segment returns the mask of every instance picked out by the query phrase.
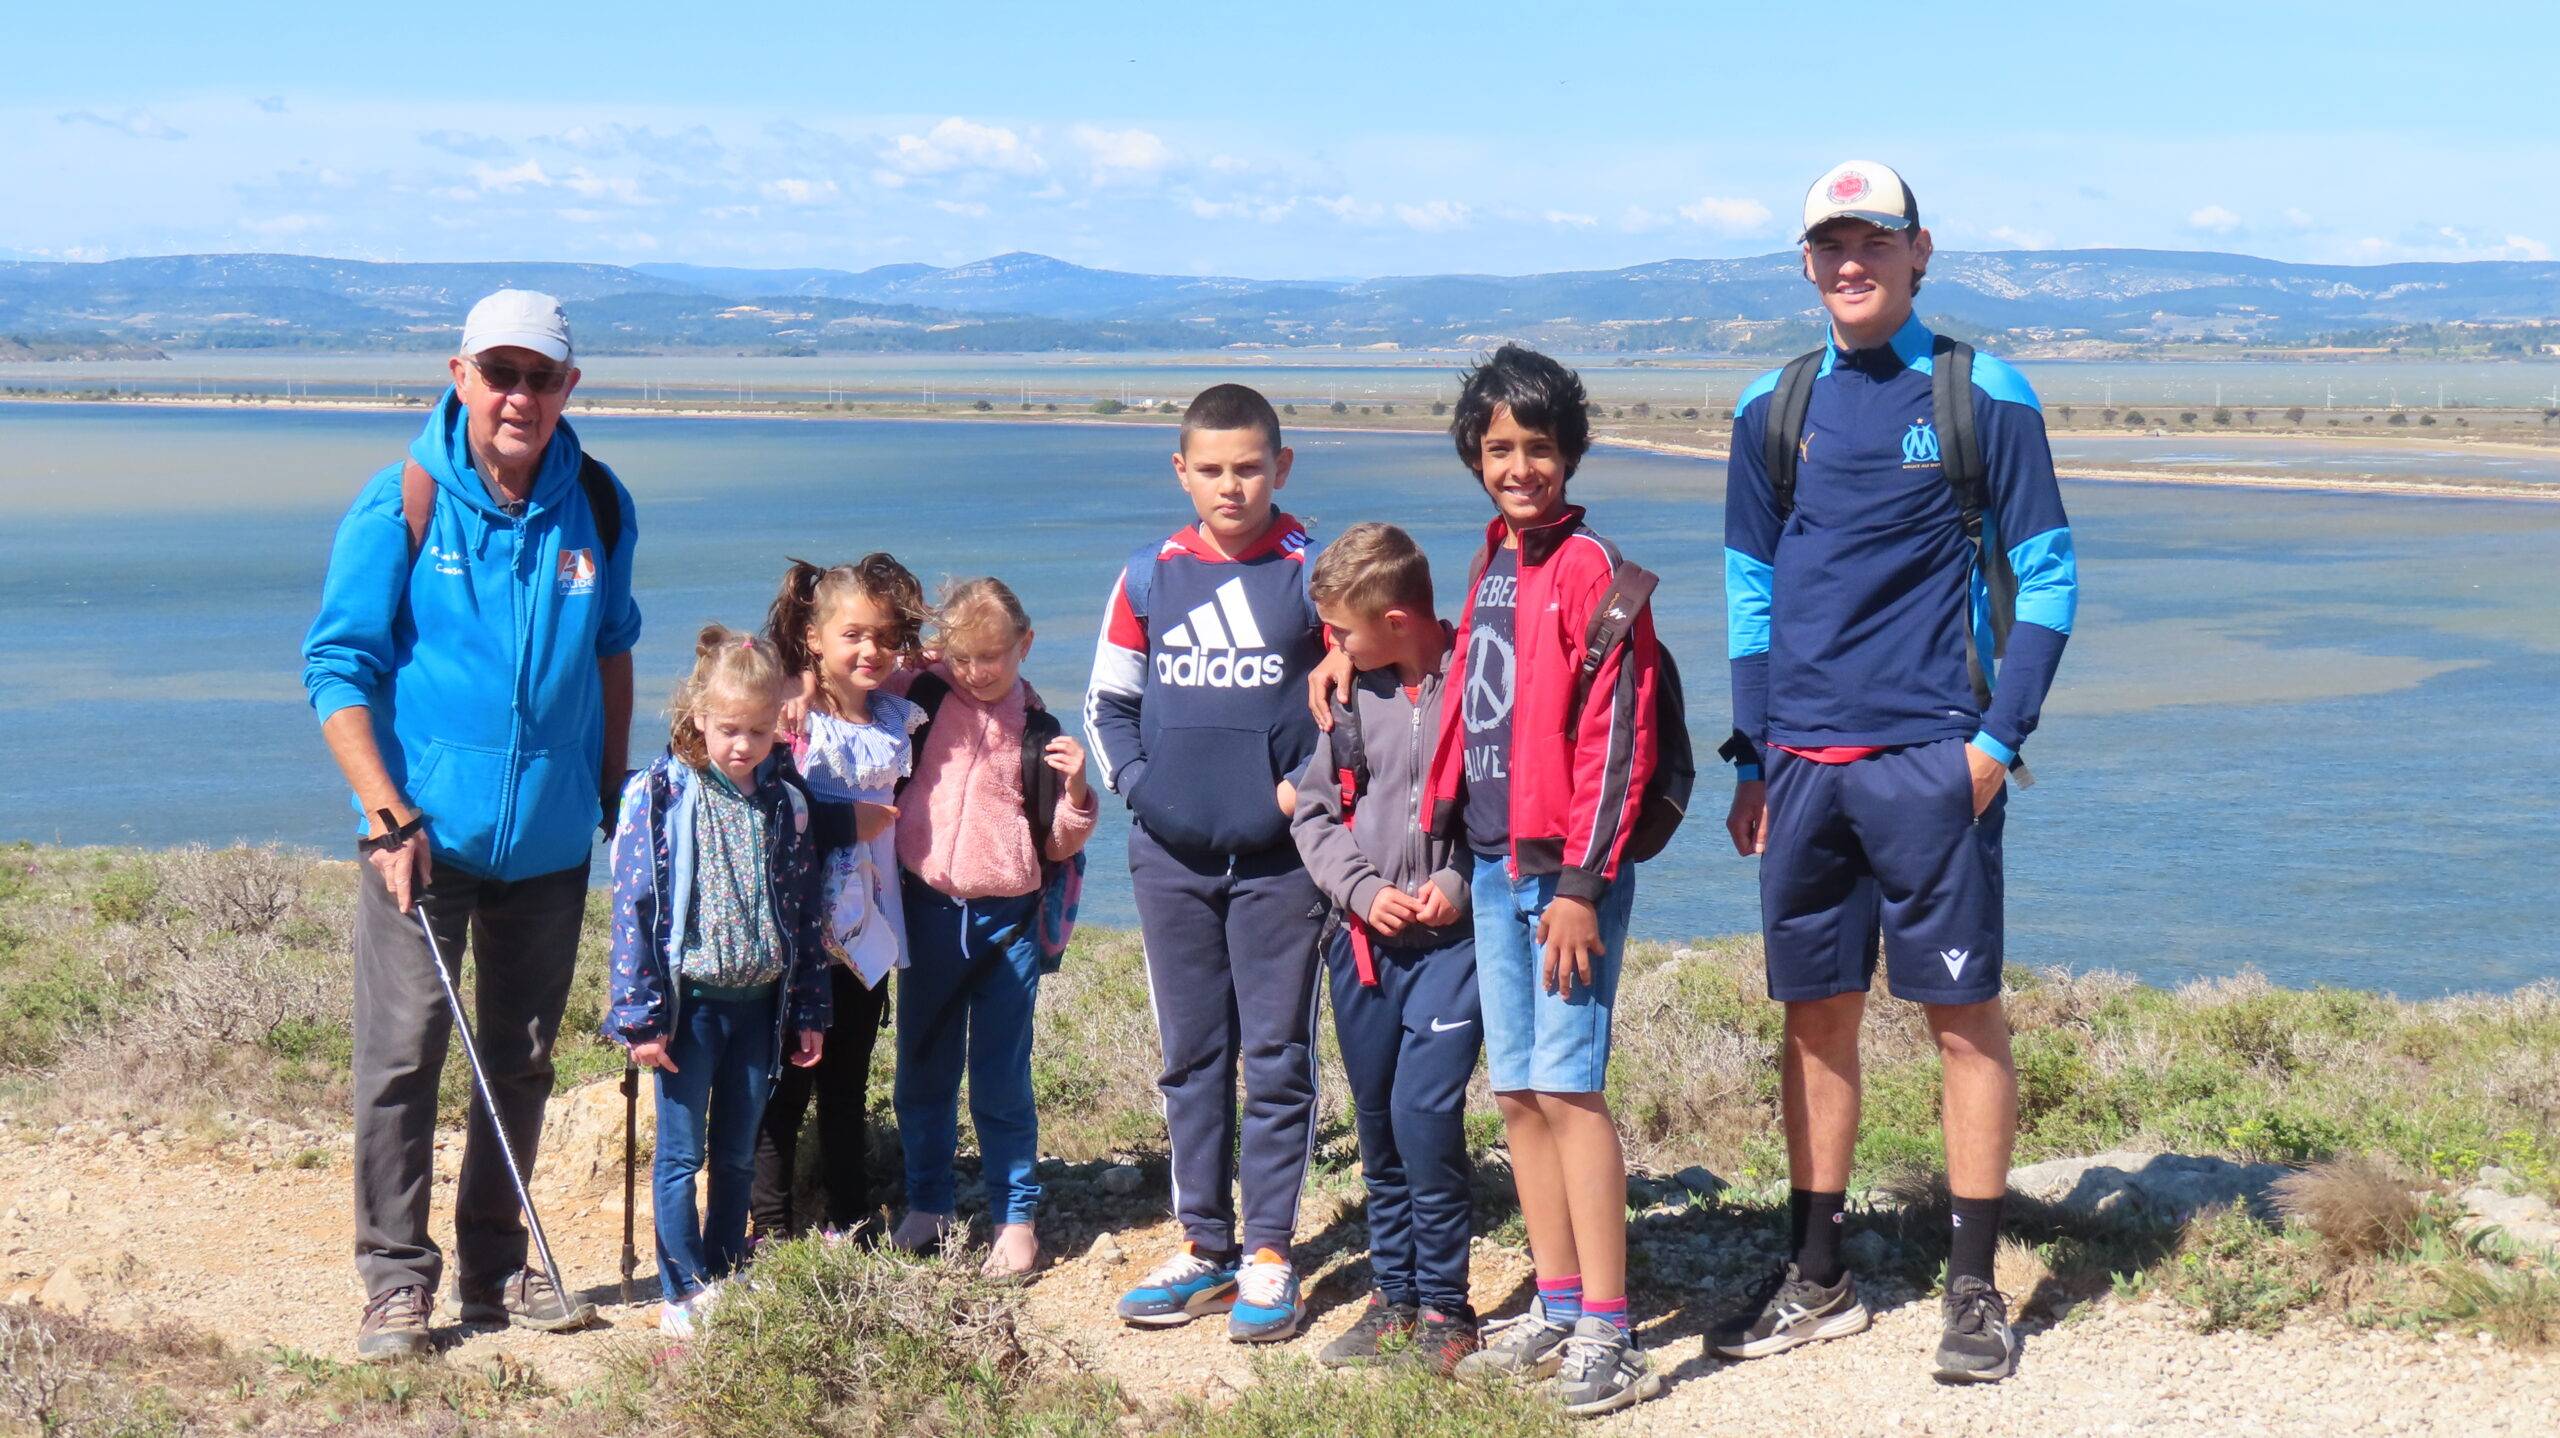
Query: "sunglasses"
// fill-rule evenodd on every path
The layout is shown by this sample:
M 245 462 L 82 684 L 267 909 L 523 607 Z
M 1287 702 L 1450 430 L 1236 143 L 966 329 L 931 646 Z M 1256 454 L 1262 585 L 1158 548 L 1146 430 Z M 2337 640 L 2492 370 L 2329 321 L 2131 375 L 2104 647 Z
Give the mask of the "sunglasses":
M 475 356 L 468 360 L 491 388 L 503 392 L 520 388 L 534 395 L 548 395 L 558 392 L 568 383 L 570 371 L 566 368 L 549 366 L 529 368 L 501 361 L 487 361 Z

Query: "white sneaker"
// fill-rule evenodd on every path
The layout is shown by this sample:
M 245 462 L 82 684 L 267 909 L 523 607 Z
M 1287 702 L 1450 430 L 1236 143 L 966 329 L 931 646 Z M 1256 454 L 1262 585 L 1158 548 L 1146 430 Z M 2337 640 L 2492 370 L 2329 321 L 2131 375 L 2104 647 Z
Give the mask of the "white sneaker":
M 682 1302 L 663 1302 L 661 1308 L 658 1328 L 661 1335 L 680 1340 L 689 1340 L 695 1336 L 695 1327 L 689 1306 Z

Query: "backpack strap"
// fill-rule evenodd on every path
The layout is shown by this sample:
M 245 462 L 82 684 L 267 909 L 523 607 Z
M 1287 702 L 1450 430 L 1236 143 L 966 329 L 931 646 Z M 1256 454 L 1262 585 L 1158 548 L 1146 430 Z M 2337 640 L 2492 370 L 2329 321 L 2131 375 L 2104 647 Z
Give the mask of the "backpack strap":
M 1774 391 L 1764 434 L 1764 466 L 1772 492 L 1774 509 L 1782 523 L 1793 509 L 1800 447 L 1812 389 L 1827 347 L 1798 356 L 1783 368 Z
M 1062 722 L 1045 709 L 1026 705 L 1021 748 L 1021 773 L 1026 817 L 1029 822 L 1035 851 L 1039 854 L 1044 875 L 1051 866 L 1044 853 L 1063 797 L 1064 778 L 1046 764 L 1046 752 L 1050 743 L 1063 734 Z
M 1365 741 L 1355 695 L 1351 701 L 1335 700 L 1332 706 L 1332 724 L 1329 739 L 1344 826 L 1352 826 L 1359 799 L 1365 795 L 1371 775 L 1365 751 Z
M 1590 616 L 1575 682 L 1575 701 L 1567 711 L 1566 734 L 1570 740 L 1577 729 L 1581 702 L 1611 652 L 1628 641 L 1637 620 L 1659 584 L 1658 576 L 1636 564 L 1620 559 L 1608 588 Z
M 911 752 L 921 744 L 922 736 L 929 730 L 938 710 L 950 689 L 948 682 L 930 670 L 921 673 L 912 681 L 905 698 L 922 712 L 925 722 L 910 731 Z M 895 790 L 895 796 L 903 796 L 904 790 L 914 777 L 912 762 L 909 773 L 900 778 Z
M 433 476 L 413 459 L 404 459 L 401 484 L 402 511 L 409 539 L 409 555 L 413 564 L 422 547 L 437 501 L 437 486 Z
M 1151 630 L 1148 608 L 1151 596 L 1152 580 L 1164 544 L 1161 540 L 1136 550 L 1125 565 L 1122 584 L 1124 597 L 1133 614 L 1144 628 Z
M 2005 654 L 2006 642 L 2015 618 L 2017 578 L 2005 552 L 1984 542 L 1985 513 L 1989 502 L 1987 476 L 1972 400 L 1973 348 L 1964 342 L 1939 334 L 1933 341 L 1932 404 L 1940 448 L 1940 464 L 1987 592 L 1994 660 Z M 1992 697 L 1991 681 L 1968 621 L 1965 649 L 1968 675 L 1978 707 L 1987 711 Z

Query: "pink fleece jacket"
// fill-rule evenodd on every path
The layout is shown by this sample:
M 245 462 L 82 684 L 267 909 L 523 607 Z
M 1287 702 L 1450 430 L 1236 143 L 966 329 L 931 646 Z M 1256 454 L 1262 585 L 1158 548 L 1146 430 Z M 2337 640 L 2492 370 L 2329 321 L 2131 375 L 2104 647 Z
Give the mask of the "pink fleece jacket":
M 932 670 L 952 686 L 917 743 L 912 777 L 899 801 L 896 844 L 899 863 L 944 895 L 960 900 L 1028 895 L 1040 889 L 1042 853 L 1035 851 L 1025 808 L 1021 748 L 1026 706 L 1040 701 L 1020 680 L 1005 698 L 991 705 L 974 700 L 938 663 Z M 1063 861 L 1078 852 L 1090 838 L 1098 816 L 1098 802 L 1090 788 L 1082 808 L 1062 796 L 1044 851 L 1048 861 Z

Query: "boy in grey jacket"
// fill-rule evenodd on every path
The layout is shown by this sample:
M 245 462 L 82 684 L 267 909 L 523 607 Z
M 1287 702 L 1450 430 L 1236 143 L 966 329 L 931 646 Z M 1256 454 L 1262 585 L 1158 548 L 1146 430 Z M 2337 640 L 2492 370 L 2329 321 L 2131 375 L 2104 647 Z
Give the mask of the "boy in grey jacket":
M 1319 558 L 1308 581 L 1311 599 L 1358 671 L 1350 706 L 1339 709 L 1298 780 L 1292 834 L 1311 876 L 1340 912 L 1325 956 L 1339 1043 L 1353 1096 L 1366 1188 L 1374 1290 L 1360 1320 L 1321 1355 L 1333 1367 L 1376 1360 L 1389 1336 L 1401 1338 L 1444 1375 L 1478 1346 L 1476 1317 L 1468 1302 L 1470 1170 L 1462 1110 L 1481 1041 L 1466 855 L 1458 838 L 1425 831 L 1423 809 L 1451 636 L 1435 614 L 1428 562 L 1410 537 L 1392 525 L 1362 524 L 1346 530 Z

